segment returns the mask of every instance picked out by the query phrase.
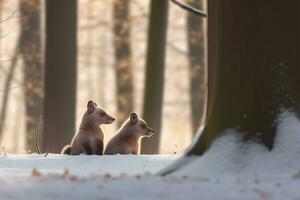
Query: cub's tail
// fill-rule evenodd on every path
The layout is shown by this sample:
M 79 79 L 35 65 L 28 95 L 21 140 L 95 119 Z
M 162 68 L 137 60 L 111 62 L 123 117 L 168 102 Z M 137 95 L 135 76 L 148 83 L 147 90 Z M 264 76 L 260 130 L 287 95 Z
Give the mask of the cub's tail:
M 68 145 L 64 146 L 61 152 L 61 154 L 68 155 L 70 155 L 71 151 L 71 145 Z

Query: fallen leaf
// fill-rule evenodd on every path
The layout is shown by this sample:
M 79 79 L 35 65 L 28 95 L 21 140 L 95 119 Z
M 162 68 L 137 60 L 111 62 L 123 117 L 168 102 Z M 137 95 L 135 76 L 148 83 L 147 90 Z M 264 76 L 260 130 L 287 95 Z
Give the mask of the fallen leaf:
M 41 174 L 37 169 L 33 169 L 32 171 L 32 175 L 33 177 L 37 177 L 41 176 Z

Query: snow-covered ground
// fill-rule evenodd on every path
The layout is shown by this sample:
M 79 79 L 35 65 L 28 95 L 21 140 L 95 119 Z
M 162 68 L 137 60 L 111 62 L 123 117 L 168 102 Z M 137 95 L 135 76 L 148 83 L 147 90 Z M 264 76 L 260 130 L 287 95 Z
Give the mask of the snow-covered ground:
M 160 199 L 165 200 L 170 199 L 222 199 L 235 200 L 272 199 L 279 200 L 286 199 L 300 200 L 300 123 L 292 113 L 284 113 L 280 118 L 277 136 L 275 140 L 274 149 L 270 152 L 262 146 L 257 144 L 245 144 L 241 142 L 239 137 L 231 131 L 216 140 L 208 152 L 201 157 L 194 157 L 188 166 L 168 176 L 162 177 L 154 175 L 179 158 L 173 155 L 139 156 L 128 155 L 106 156 L 66 156 L 49 154 L 46 158 L 41 155 L 4 155 L 0 157 L 0 199 L 105 199 L 109 200 L 118 199 Z
M 43 174 L 58 174 L 63 173 L 66 168 L 70 174 L 82 177 L 87 177 L 93 175 L 102 175 L 111 174 L 115 176 L 124 175 L 132 175 L 150 173 L 154 173 L 163 168 L 176 159 L 178 156 L 169 155 L 151 156 L 144 155 L 140 156 L 131 155 L 99 156 L 88 156 L 84 155 L 76 156 L 71 156 L 55 154 L 48 154 L 47 156 L 35 154 L 27 154 L 23 155 L 9 155 L 0 157 L 0 177 L 22 177 L 31 175 L 33 168 Z

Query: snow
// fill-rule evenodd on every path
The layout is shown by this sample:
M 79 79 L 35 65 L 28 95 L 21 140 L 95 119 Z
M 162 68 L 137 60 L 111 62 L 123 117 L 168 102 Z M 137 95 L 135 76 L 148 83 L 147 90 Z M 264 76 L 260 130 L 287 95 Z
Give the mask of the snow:
M 0 199 L 107 199 L 111 200 L 116 199 L 150 199 L 206 199 L 210 200 L 221 199 L 235 200 L 270 199 L 274 200 L 291 199 L 300 200 L 300 123 L 293 113 L 285 112 L 278 118 L 279 122 L 278 131 L 273 150 L 269 151 L 261 145 L 250 143 L 245 144 L 241 142 L 239 136 L 231 130 L 215 141 L 210 149 L 201 157 L 194 157 L 187 161 L 188 165 L 171 175 L 164 177 L 157 176 L 156 173 L 168 166 L 180 157 L 175 155 L 157 155 L 141 156 L 127 155 L 105 156 L 67 156 L 50 154 L 46 158 L 41 155 L 5 155 L 0 157 Z M 32 168 L 37 170 L 32 175 Z
M 103 175 L 109 173 L 116 176 L 122 175 L 124 172 L 128 175 L 132 175 L 150 173 L 154 173 L 168 165 L 170 162 L 175 160 L 178 156 L 168 155 L 157 155 L 149 156 L 145 155 L 141 156 L 127 155 L 120 155 L 110 156 L 106 155 L 102 156 L 98 156 L 94 155 L 90 156 L 83 155 L 77 156 L 73 156 L 53 154 L 48 154 L 47 156 L 35 154 L 27 154 L 23 155 L 9 155 L 1 157 L 0 162 L 0 177 L 11 176 L 26 176 L 31 175 L 32 170 L 36 169 L 43 174 L 56 173 L 62 173 L 67 168 L 72 174 L 78 176 Z
M 207 153 L 187 167 L 176 173 L 180 175 L 188 175 L 194 172 L 203 171 L 208 175 L 213 176 L 228 175 L 232 176 L 233 175 L 252 176 L 256 174 L 266 177 L 275 175 L 284 177 L 299 172 L 300 168 L 300 123 L 294 114 L 289 112 L 285 112 L 278 117 L 279 123 L 277 129 L 277 133 L 275 138 L 273 150 L 270 151 L 262 145 L 255 143 L 246 143 L 242 142 L 238 134 L 231 130 L 228 130 L 224 135 L 214 142 L 212 146 Z

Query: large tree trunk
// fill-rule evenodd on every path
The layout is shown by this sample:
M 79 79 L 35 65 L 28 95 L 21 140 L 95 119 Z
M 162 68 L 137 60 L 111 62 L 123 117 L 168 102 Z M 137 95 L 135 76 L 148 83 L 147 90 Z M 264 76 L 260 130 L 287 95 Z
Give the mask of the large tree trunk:
M 21 23 L 20 48 L 20 52 L 23 57 L 24 69 L 23 68 L 24 74 L 25 92 L 26 126 L 26 143 L 28 151 L 35 151 L 34 143 L 35 135 L 35 130 L 39 116 L 42 114 L 43 92 L 42 67 L 42 58 L 41 35 L 41 29 L 40 14 L 41 6 L 40 0 L 21 0 L 20 3 Z
M 201 155 L 208 149 L 215 138 L 229 129 L 237 130 L 246 140 L 253 139 L 260 142 L 271 150 L 272 148 L 277 126 L 277 117 L 283 109 L 290 109 L 298 113 L 300 102 L 300 93 L 299 89 L 300 81 L 300 61 L 299 57 L 300 49 L 299 37 L 300 33 L 299 25 L 300 21 L 300 2 L 296 0 L 285 2 L 281 0 L 266 1 L 256 0 L 252 1 L 232 0 L 221 1 L 217 0 L 208 0 L 208 76 L 209 80 L 208 95 L 210 100 L 208 106 L 208 112 L 205 129 L 186 155 Z M 162 174 L 169 173 L 184 165 L 184 162 L 178 162 Z
M 56 153 L 59 152 L 64 145 L 70 142 L 75 130 L 75 116 L 76 94 L 76 80 L 77 64 L 76 60 L 77 56 L 77 0 L 46 0 L 46 42 L 45 85 L 44 129 L 43 142 L 43 150 Z
M 115 65 L 117 93 L 117 107 L 118 125 L 120 126 L 128 117 L 133 110 L 134 103 L 134 99 L 133 74 L 131 58 L 130 39 L 130 0 L 113 0 L 113 22 L 115 57 Z
M 155 133 L 152 137 L 143 139 L 142 153 L 149 154 L 159 153 L 159 146 L 160 134 L 162 115 L 163 97 L 164 81 L 165 57 L 165 51 L 167 30 L 168 10 L 168 0 L 159 0 L 161 1 L 152 0 L 150 7 L 150 19 L 148 35 L 148 39 L 147 46 L 148 44 L 146 63 L 146 76 L 144 97 L 144 101 L 143 116 L 147 123 L 155 129 Z
M 224 1 L 210 0 L 208 4 L 209 20 L 208 31 L 209 35 L 208 48 L 209 74 L 212 74 L 212 82 L 209 89 L 212 93 L 206 127 L 198 141 L 188 154 L 202 154 L 207 150 L 214 138 L 228 129 L 236 129 L 247 138 L 259 138 L 262 143 L 270 149 L 272 148 L 276 130 L 276 119 L 282 108 L 289 108 L 298 112 L 300 103 L 300 91 L 296 88 L 300 85 L 299 46 L 299 9 L 300 1 L 292 0 L 283 4 L 281 0 L 267 1 L 240 1 L 234 0 Z
M 205 105 L 205 36 L 204 19 L 198 16 L 193 13 L 189 12 L 187 15 L 187 34 L 189 53 L 188 57 L 189 61 L 189 67 L 190 89 L 190 101 L 191 109 L 192 125 L 192 129 L 193 133 L 196 133 L 200 126 L 202 121 Z M 190 5 L 203 10 L 204 0 L 188 0 L 189 5 Z

